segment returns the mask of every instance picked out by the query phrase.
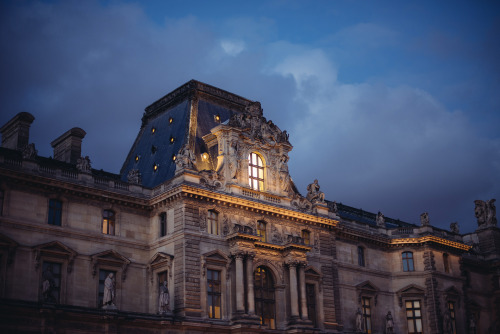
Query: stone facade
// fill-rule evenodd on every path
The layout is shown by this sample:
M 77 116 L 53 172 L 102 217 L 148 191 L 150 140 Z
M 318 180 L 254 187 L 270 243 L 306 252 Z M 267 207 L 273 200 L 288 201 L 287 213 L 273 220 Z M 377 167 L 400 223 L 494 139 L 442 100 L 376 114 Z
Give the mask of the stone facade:
M 23 112 L 1 128 L 3 137 L 0 160 L 0 330 L 8 332 L 101 333 L 187 333 L 204 332 L 237 333 L 279 332 L 328 333 L 497 333 L 500 314 L 500 231 L 497 227 L 494 201 L 476 201 L 477 232 L 461 235 L 455 224 L 450 232 L 433 227 L 425 213 L 420 226 L 410 224 L 326 200 L 317 179 L 308 186 L 304 197 L 296 188 L 288 171 L 288 154 L 292 148 L 288 134 L 264 117 L 260 104 L 196 81 L 190 81 L 146 108 L 139 133 L 119 175 L 92 169 L 89 157 L 79 157 L 85 131 L 76 127 L 54 140 L 55 159 L 38 156 L 33 144 L 27 151 L 32 115 Z

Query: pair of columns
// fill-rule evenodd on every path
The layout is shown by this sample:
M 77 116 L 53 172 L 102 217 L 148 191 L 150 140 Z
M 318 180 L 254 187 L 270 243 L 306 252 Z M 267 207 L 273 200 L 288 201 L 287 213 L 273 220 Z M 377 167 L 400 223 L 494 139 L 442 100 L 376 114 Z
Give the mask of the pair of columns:
M 254 282 L 254 276 L 253 259 L 256 254 L 248 253 L 239 253 L 235 254 L 236 272 L 236 311 L 241 314 L 245 313 L 244 296 L 244 273 L 243 266 L 244 259 L 246 256 L 247 293 L 248 315 L 255 315 Z M 306 294 L 305 275 L 305 264 L 301 262 L 292 261 L 286 264 L 289 269 L 290 283 L 289 292 L 290 290 L 291 312 L 291 317 L 295 319 L 299 318 L 299 305 L 297 283 L 297 266 L 299 270 L 300 298 L 300 305 L 302 313 L 302 319 L 307 321 L 308 317 Z

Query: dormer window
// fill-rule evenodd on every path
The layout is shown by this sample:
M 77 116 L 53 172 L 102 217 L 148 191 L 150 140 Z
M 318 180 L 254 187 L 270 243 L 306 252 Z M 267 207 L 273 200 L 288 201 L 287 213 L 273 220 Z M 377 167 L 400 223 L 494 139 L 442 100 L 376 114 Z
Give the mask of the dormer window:
M 262 159 L 257 153 L 253 152 L 249 154 L 248 159 L 249 163 L 248 167 L 249 179 L 249 184 L 252 189 L 260 191 L 263 191 L 264 187 L 264 167 Z

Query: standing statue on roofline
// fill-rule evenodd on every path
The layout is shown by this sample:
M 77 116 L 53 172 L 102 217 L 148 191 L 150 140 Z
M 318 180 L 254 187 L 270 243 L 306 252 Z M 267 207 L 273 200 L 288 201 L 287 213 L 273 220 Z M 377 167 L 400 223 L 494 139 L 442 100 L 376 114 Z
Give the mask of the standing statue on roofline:
M 481 227 L 497 226 L 496 212 L 496 208 L 494 204 L 497 199 L 492 199 L 487 201 L 477 200 L 474 201 L 475 205 L 475 216 L 477 219 L 478 226 Z
M 319 184 L 317 179 L 315 179 L 313 183 L 312 183 L 307 186 L 307 190 L 308 192 L 306 198 L 311 202 L 319 202 L 323 203 L 324 202 L 325 194 L 319 190 L 320 188 Z

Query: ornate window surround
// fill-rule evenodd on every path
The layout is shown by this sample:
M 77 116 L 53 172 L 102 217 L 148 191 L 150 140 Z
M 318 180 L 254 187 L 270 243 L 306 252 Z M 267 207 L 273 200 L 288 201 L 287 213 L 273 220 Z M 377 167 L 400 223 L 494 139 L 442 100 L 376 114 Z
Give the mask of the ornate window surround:
M 229 299 L 228 291 L 230 291 L 230 284 L 231 280 L 229 280 L 231 259 L 226 254 L 219 250 L 215 250 L 201 255 L 201 280 L 200 284 L 201 294 L 200 302 L 202 306 L 203 311 L 202 315 L 204 319 L 215 322 L 223 320 L 228 320 L 231 316 L 229 308 L 228 297 Z M 207 269 L 220 271 L 221 275 L 221 286 L 223 287 L 221 291 L 221 319 L 215 319 L 209 318 L 208 306 L 207 283 Z
M 174 293 L 173 270 L 173 262 L 174 256 L 167 253 L 162 252 L 158 252 L 150 259 L 147 266 L 147 270 L 150 281 L 150 283 L 153 287 L 153 291 L 157 291 L 159 286 L 161 282 L 158 281 L 158 274 L 162 272 L 167 271 L 168 279 L 167 286 L 169 291 L 170 299 L 170 310 L 173 310 L 174 302 Z M 158 302 L 158 295 L 155 293 L 150 293 L 150 304 L 153 310 L 158 310 L 159 307 Z

